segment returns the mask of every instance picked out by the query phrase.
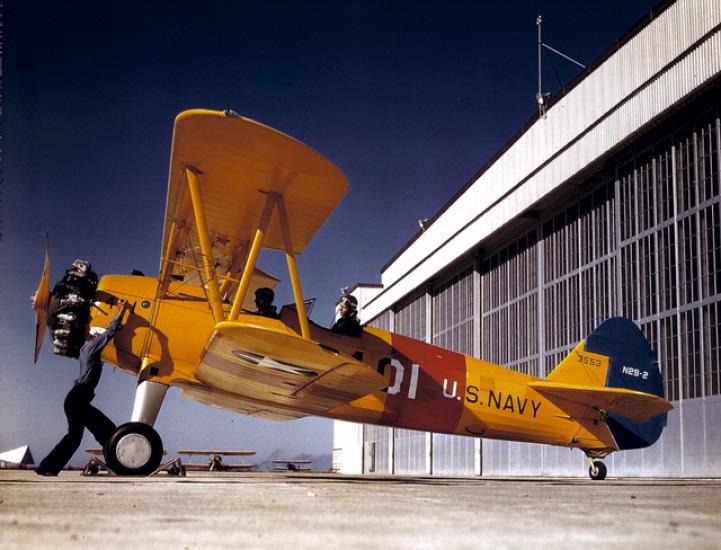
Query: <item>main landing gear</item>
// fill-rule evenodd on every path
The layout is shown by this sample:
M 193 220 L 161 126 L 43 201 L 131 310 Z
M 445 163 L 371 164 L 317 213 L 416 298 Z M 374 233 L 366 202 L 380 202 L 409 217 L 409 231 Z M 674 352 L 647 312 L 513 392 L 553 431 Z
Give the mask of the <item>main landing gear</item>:
M 161 438 L 154 428 L 141 422 L 129 422 L 118 427 L 107 441 L 104 452 L 108 468 L 118 475 L 131 476 L 147 476 L 156 470 L 161 463 L 163 451 L 163 446 Z
M 592 480 L 605 480 L 607 473 L 607 468 L 605 464 L 600 460 L 589 457 L 589 475 Z
M 104 452 L 108 468 L 118 475 L 127 476 L 147 476 L 154 472 L 160 465 L 163 453 L 163 444 L 159 434 L 152 428 L 167 390 L 168 386 L 160 383 L 146 380 L 139 383 L 137 389 L 131 422 L 118 426 L 108 439 L 104 447 Z

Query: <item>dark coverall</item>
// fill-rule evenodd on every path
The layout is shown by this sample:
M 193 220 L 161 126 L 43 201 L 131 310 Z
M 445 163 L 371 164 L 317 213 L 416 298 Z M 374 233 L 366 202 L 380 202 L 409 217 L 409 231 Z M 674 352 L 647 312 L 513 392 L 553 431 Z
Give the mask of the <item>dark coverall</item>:
M 261 304 L 258 306 L 257 313 L 259 315 L 275 319 L 279 317 L 276 306 L 269 304 Z
M 336 333 L 354 337 L 360 337 L 362 333 L 362 329 L 358 318 L 354 316 L 341 316 L 334 324 L 331 329 L 331 331 Z
M 67 395 L 64 402 L 64 409 L 68 423 L 68 432 L 45 458 L 40 462 L 36 473 L 43 475 L 57 475 L 67 463 L 80 446 L 85 428 L 89 430 L 102 447 L 117 426 L 98 409 L 92 406 L 91 402 L 95 395 L 94 391 L 102 373 L 101 352 L 119 329 L 124 310 L 122 306 L 107 328 L 105 333 L 95 338 L 88 339 L 81 348 L 79 353 L 80 375 Z

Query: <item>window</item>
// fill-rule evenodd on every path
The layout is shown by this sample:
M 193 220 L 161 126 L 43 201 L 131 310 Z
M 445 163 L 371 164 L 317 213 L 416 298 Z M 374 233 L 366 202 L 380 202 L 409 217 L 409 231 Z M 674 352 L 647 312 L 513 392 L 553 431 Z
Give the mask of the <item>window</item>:
M 387 310 L 368 323 L 368 325 L 382 330 L 389 331 L 391 330 L 391 322 L 392 310 Z
M 650 163 L 641 167 L 637 172 L 640 218 L 640 231 L 645 231 L 656 225 L 655 218 L 655 201 L 652 168 Z
M 660 305 L 661 312 L 676 308 L 677 302 L 677 289 L 675 232 L 673 226 L 667 226 L 658 231 L 658 238 L 659 252 L 658 256 L 659 268 L 658 279 L 659 277 Z
M 443 284 L 434 289 L 432 295 L 433 327 L 432 342 L 439 346 L 469 355 L 473 355 L 473 268 L 469 267 Z M 496 274 L 491 272 L 483 276 L 493 278 Z
M 695 214 L 684 218 L 679 223 L 679 235 L 680 245 L 678 250 L 679 256 L 679 281 L 681 293 L 681 305 L 691 303 L 699 299 L 698 284 L 698 259 L 697 236 L 696 229 L 697 227 Z
M 672 160 L 671 151 L 666 151 L 659 155 L 654 164 L 656 173 L 656 198 L 657 212 L 659 223 L 673 218 L 674 214 L 673 184 L 672 175 Z
M 686 211 L 692 208 L 696 205 L 696 194 L 695 163 L 694 147 L 695 141 L 693 136 L 680 141 L 676 147 L 676 178 L 678 209 L 679 213 Z
M 623 315 L 629 318 L 634 319 L 638 318 L 638 299 L 636 269 L 638 257 L 637 250 L 637 243 L 632 243 L 622 248 L 621 253 L 621 291 L 622 297 Z
M 716 302 L 703 308 L 704 344 L 703 348 L 704 352 L 705 380 L 705 395 L 717 395 L 721 394 L 721 303 Z
M 425 294 L 418 297 L 400 309 L 396 312 L 394 332 L 408 337 L 423 341 L 426 341 L 426 297 Z
M 718 119 L 715 119 L 702 125 L 697 135 L 698 167 L 698 186 L 701 203 L 719 195 L 719 184 L 718 161 L 719 150 L 718 135 Z
M 660 320 L 659 348 L 657 351 L 663 379 L 665 383 L 665 395 L 668 400 L 679 400 L 679 364 L 678 341 L 678 328 L 677 317 L 674 315 Z
M 712 297 L 721 292 L 721 223 L 719 212 L 719 204 L 716 203 L 700 211 L 699 215 L 700 223 L 700 250 L 701 264 L 702 298 Z
M 636 182 L 633 172 L 620 180 L 620 203 L 621 225 L 621 240 L 624 241 L 629 239 L 636 234 Z
M 581 259 L 581 265 L 587 265 L 596 259 L 596 255 L 594 251 L 594 212 L 592 206 L 592 200 L 590 195 L 581 200 L 580 217 L 580 237 Z
M 643 238 L 639 241 L 640 257 L 640 263 L 639 267 L 640 275 L 640 293 L 640 317 L 644 318 L 655 314 L 657 310 L 656 305 L 657 294 L 656 273 L 656 242 L 655 235 L 650 235 Z
M 683 393 L 684 398 L 693 398 L 702 396 L 701 379 L 701 351 L 699 317 L 699 310 L 695 309 L 681 313 L 680 318 L 681 362 Z

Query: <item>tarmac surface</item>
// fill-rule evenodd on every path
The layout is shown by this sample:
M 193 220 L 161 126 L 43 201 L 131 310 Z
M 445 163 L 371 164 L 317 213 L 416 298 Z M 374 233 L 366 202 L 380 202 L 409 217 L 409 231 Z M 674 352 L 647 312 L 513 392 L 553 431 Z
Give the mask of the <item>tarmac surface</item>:
M 721 548 L 721 479 L 700 480 L 612 479 L 600 482 L 583 479 L 391 477 L 304 473 L 267 473 L 189 472 L 187 477 L 120 478 L 103 475 L 84 477 L 78 472 L 64 472 L 56 478 L 39 477 L 32 471 L 0 470 L 0 549 L 50 548 L 178 548 L 182 549 L 217 548 L 414 548 L 588 548 L 595 547 L 644 548 Z

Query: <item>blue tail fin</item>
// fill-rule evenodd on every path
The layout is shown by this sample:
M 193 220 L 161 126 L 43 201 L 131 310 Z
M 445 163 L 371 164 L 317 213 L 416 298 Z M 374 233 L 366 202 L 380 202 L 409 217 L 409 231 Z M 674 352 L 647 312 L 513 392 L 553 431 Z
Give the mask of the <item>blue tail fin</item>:
M 611 318 L 604 322 L 586 338 L 585 349 L 590 352 L 609 356 L 610 360 L 607 376 L 606 387 L 622 388 L 644 392 L 664 398 L 663 383 L 657 358 L 640 329 L 630 320 L 623 318 Z M 634 422 L 621 416 L 608 413 L 607 423 L 620 450 L 643 448 L 652 444 L 658 440 L 667 422 L 667 413 L 662 414 L 642 423 Z

